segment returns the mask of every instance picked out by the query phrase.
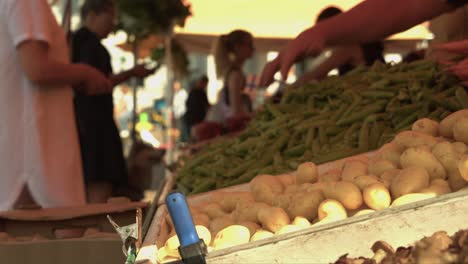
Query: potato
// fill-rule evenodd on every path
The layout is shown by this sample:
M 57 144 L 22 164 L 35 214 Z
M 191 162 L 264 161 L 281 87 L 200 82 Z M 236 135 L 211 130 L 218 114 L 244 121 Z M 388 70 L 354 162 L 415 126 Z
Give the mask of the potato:
M 468 109 L 464 109 L 453 113 L 448 116 L 441 121 L 439 127 L 439 135 L 448 138 L 453 138 L 453 127 L 458 120 L 463 117 L 468 117 Z
M 295 217 L 292 223 L 294 225 L 298 226 L 302 228 L 306 228 L 310 226 L 311 224 L 307 218 L 299 216 L 298 216 L 296 217 Z
M 464 154 L 468 153 L 468 147 L 465 143 L 461 142 L 453 142 L 452 144 L 457 152 L 460 154 Z
M 248 221 L 253 222 L 257 222 L 257 218 L 258 210 L 263 207 L 268 207 L 269 205 L 265 203 L 263 203 L 246 201 L 244 202 L 239 202 L 236 207 L 236 208 L 232 213 L 232 218 L 237 222 Z
M 468 186 L 468 182 L 461 176 L 460 170 L 457 169 L 457 170 L 450 171 L 448 176 L 448 180 L 447 180 L 451 189 L 451 190 L 456 191 Z
M 211 239 L 212 237 L 210 232 L 208 228 L 204 226 L 198 225 L 195 226 L 196 230 L 196 231 L 200 239 L 204 239 L 203 240 L 207 246 L 208 245 L 211 243 Z
M 192 219 L 195 226 L 196 225 L 209 226 L 209 221 L 210 219 L 208 215 L 203 213 L 197 213 L 192 215 Z
M 180 258 L 180 256 L 176 257 L 172 257 L 167 254 L 167 251 L 165 247 L 158 247 L 157 254 L 157 259 L 158 263 L 165 263 L 171 261 L 179 260 Z
M 375 183 L 366 187 L 363 191 L 363 198 L 366 205 L 370 208 L 374 210 L 379 210 L 384 209 L 390 206 L 391 201 L 391 197 L 388 189 L 381 183 Z
M 339 181 L 341 180 L 342 172 L 341 170 L 337 169 L 332 169 L 318 176 L 318 182 L 330 182 Z
M 227 215 L 227 212 L 226 212 L 222 209 L 220 204 L 214 202 L 207 205 L 205 207 L 204 211 L 209 217 L 211 219 L 222 217 Z
M 273 202 L 273 198 L 284 191 L 284 187 L 282 183 L 274 176 L 268 175 L 258 175 L 249 183 L 250 189 L 254 196 L 256 201 L 266 203 L 271 205 Z
M 250 233 L 248 228 L 240 225 L 231 225 L 218 232 L 214 239 L 213 244 L 214 250 L 218 250 L 238 245 L 250 242 Z
M 333 199 L 338 201 L 347 209 L 353 210 L 358 208 L 362 205 L 363 201 L 362 197 L 361 192 L 357 186 L 350 182 L 346 182 L 331 182 L 326 185 L 323 191 L 326 198 L 329 199 Z
M 404 148 L 407 148 L 421 146 L 425 145 L 431 147 L 432 147 L 436 144 L 442 140 L 420 132 L 414 131 L 403 131 L 396 135 L 395 139 L 391 142 L 393 142 L 400 146 Z
M 436 197 L 436 195 L 435 194 L 423 193 L 408 193 L 398 198 L 393 201 L 390 207 L 392 208 L 394 207 L 412 203 L 420 201 L 427 199 Z
M 169 256 L 173 257 L 180 258 L 180 255 L 178 249 L 180 245 L 180 243 L 177 235 L 173 235 L 167 240 L 164 247 L 166 252 L 166 255 Z
M 283 227 L 274 234 L 276 235 L 280 235 L 293 232 L 296 231 L 301 230 L 302 228 L 298 226 L 294 225 L 287 225 Z
M 381 179 L 374 175 L 361 175 L 363 176 L 358 176 L 354 181 L 353 183 L 361 190 L 365 189 L 368 186 L 375 183 L 379 183 Z
M 428 147 L 422 146 L 418 146 L 416 147 L 411 147 L 404 151 L 400 158 L 400 162 L 403 168 L 407 168 L 415 166 L 423 168 L 427 171 L 431 179 L 447 179 L 447 174 L 444 168 L 440 162 L 436 159 Z
M 327 223 L 334 221 L 345 219 L 347 218 L 347 214 L 346 210 L 340 202 L 336 200 L 330 199 L 325 199 L 320 205 L 318 210 L 319 222 L 320 224 Z
M 378 160 L 373 160 L 369 163 L 368 168 L 368 173 L 374 175 L 379 176 L 385 172 L 386 171 L 392 169 L 397 169 L 397 165 L 393 162 L 389 160 L 381 159 L 376 159 Z
M 275 207 L 279 207 L 285 210 L 288 208 L 293 198 L 296 194 L 297 193 L 301 191 L 296 191 L 298 192 L 291 192 L 278 195 L 273 198 L 273 203 L 271 204 Z
M 282 208 L 274 207 L 264 207 L 266 208 L 261 208 L 258 212 L 258 220 L 262 225 L 263 229 L 265 229 L 274 233 L 281 229 L 284 226 L 289 224 L 290 220 L 288 215 Z
M 324 199 L 322 192 L 318 191 L 314 191 L 310 192 L 298 193 L 293 196 L 286 211 L 291 219 L 293 219 L 298 216 L 306 217 L 311 222 L 317 215 L 317 210 L 319 205 Z
M 468 144 L 468 116 L 466 117 L 461 118 L 454 124 L 453 129 L 453 135 L 454 139 L 460 142 L 462 142 L 466 144 Z
M 355 214 L 351 215 L 353 216 L 357 216 L 364 215 L 376 212 L 375 210 L 369 209 L 364 209 L 362 210 L 357 211 Z
M 257 224 L 258 223 L 247 221 L 242 221 L 244 222 L 239 222 L 239 225 L 241 225 L 248 228 L 250 233 L 251 234 L 253 235 L 258 230 L 262 228 Z
M 232 212 L 236 207 L 238 202 L 244 202 L 246 201 L 253 202 L 255 199 L 251 192 L 226 192 L 220 202 L 221 208 L 226 212 Z
M 235 225 L 235 221 L 229 216 L 221 216 L 223 217 L 216 218 L 211 221 L 209 227 L 210 231 L 215 235 L 221 230 L 231 225 Z
M 375 158 L 376 159 L 388 160 L 394 164 L 398 167 L 400 163 L 400 157 L 404 149 L 404 147 L 402 147 L 395 143 L 391 142 L 384 145 L 377 151 Z
M 436 144 L 432 149 L 432 153 L 435 157 L 436 159 L 440 161 L 440 162 L 446 170 L 448 172 L 452 171 L 457 169 L 457 162 L 458 158 L 460 155 L 457 151 L 454 145 L 449 142 L 445 141 Z
M 391 192 L 393 199 L 395 199 L 401 196 L 411 193 L 415 193 L 429 186 L 430 180 L 429 175 L 426 170 L 420 167 L 410 167 L 402 170 L 400 172 L 393 180 L 391 186 Z
M 451 189 L 448 182 L 440 179 L 436 179 L 431 182 L 430 186 L 419 191 L 421 193 L 425 193 L 434 194 L 438 196 L 441 195 L 446 194 L 451 192 Z
M 255 241 L 272 237 L 274 236 L 274 233 L 271 232 L 266 230 L 260 229 L 252 236 L 250 241 Z
M 344 165 L 341 177 L 343 181 L 353 182 L 357 176 L 365 175 L 368 174 L 368 169 L 367 171 L 368 164 L 364 162 L 357 160 L 350 160 L 352 161 L 347 161 Z
M 308 184 L 305 188 L 305 192 L 310 192 L 319 191 L 323 193 L 325 187 L 329 185 L 332 182 L 319 182 L 312 184 Z M 333 182 L 335 182 L 334 180 Z
M 462 155 L 458 161 L 457 166 L 461 176 L 465 181 L 468 181 L 468 155 Z
M 281 193 L 284 191 L 284 187 L 280 180 L 275 176 L 269 175 L 259 175 L 257 176 L 251 180 L 249 184 L 250 188 L 257 183 L 260 182 L 266 183 L 271 189 L 274 193 Z
M 306 162 L 299 165 L 296 171 L 297 178 L 297 182 L 298 184 L 305 183 L 313 183 L 317 182 L 318 176 L 318 172 L 317 167 L 314 163 L 310 162 Z
M 427 118 L 423 118 L 416 121 L 412 126 L 412 130 L 415 131 L 421 132 L 428 135 L 436 137 L 438 136 L 439 124 L 438 122 Z
M 395 176 L 399 174 L 401 170 L 399 169 L 391 169 L 386 171 L 381 175 L 380 176 L 381 182 L 385 185 L 387 189 L 389 189 L 393 180 L 395 177 Z
M 296 176 L 292 174 L 284 174 L 276 176 L 278 180 L 282 183 L 282 184 L 286 189 L 288 186 L 292 186 L 296 184 Z
M 299 187 L 298 185 L 290 185 L 286 187 L 284 191 L 284 194 L 289 193 L 293 193 L 298 191 Z

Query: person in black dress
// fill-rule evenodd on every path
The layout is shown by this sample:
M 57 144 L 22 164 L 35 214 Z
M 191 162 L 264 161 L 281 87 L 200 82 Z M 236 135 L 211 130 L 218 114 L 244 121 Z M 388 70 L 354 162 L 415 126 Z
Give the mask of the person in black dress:
M 112 93 L 91 96 L 76 91 L 74 99 L 75 111 L 79 134 L 84 174 L 88 193 L 88 202 L 104 202 L 111 196 L 127 196 L 132 199 L 139 199 L 142 195 L 132 190 L 128 184 L 128 174 L 123 151 L 122 144 L 118 129 L 114 120 L 113 101 Z M 116 7 L 113 0 L 86 0 L 81 9 L 81 14 L 83 26 L 73 34 L 72 45 L 72 62 L 77 63 L 84 63 L 94 67 L 110 78 L 114 86 L 134 77 L 144 78 L 155 71 L 147 69 L 143 65 L 139 65 L 130 70 L 114 75 L 112 70 L 110 54 L 101 43 L 102 39 L 107 37 L 112 31 L 116 23 Z
M 204 75 L 198 79 L 195 84 L 190 91 L 186 103 L 186 112 L 184 118 L 188 134 L 190 134 L 191 128 L 195 125 L 205 120 L 206 115 L 210 105 L 207 97 L 206 90 L 208 82 L 208 79 L 206 75 Z

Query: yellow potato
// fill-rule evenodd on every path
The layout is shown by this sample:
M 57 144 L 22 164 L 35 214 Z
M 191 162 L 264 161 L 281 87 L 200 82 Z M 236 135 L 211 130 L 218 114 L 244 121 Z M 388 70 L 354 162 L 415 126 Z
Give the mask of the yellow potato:
M 415 131 L 421 132 L 431 136 L 437 137 L 438 136 L 439 124 L 438 122 L 427 118 L 423 118 L 416 121 L 412 126 L 412 130 Z
M 370 162 L 368 166 L 368 173 L 372 175 L 380 176 L 381 175 L 386 171 L 390 170 L 391 169 L 397 169 L 397 165 L 393 162 L 389 160 L 382 159 L 378 159 Z
M 251 192 L 226 192 L 220 202 L 221 208 L 226 212 L 232 212 L 236 207 L 238 202 L 253 202 L 255 199 Z
M 285 226 L 284 226 L 274 234 L 276 235 L 280 235 L 296 231 L 301 230 L 302 228 L 298 226 L 294 225 L 287 225 Z
M 252 236 L 250 241 L 255 241 L 264 239 L 269 238 L 274 236 L 274 233 L 271 232 L 266 230 L 260 229 Z
M 454 145 L 447 141 L 443 141 L 436 144 L 432 149 L 432 153 L 435 157 L 443 166 L 447 172 L 450 172 L 457 169 L 457 161 L 460 155 L 460 154 L 456 149 Z
M 311 224 L 307 218 L 299 216 L 295 217 L 292 223 L 292 224 L 302 228 L 306 228 L 310 226 Z
M 240 225 L 231 225 L 218 232 L 214 239 L 213 244 L 214 250 L 218 250 L 238 245 L 248 243 L 250 239 L 250 233 L 248 228 Z
M 173 257 L 180 258 L 180 255 L 178 249 L 180 245 L 179 239 L 178 239 L 177 235 L 173 235 L 166 241 L 165 246 L 164 245 L 166 255 L 169 256 Z
M 284 174 L 276 176 L 278 179 L 283 185 L 286 189 L 288 186 L 292 186 L 296 184 L 296 176 L 292 174 Z
M 412 203 L 420 201 L 427 199 L 436 197 L 436 195 L 435 194 L 425 193 L 408 193 L 398 198 L 393 201 L 390 207 L 392 208 L 394 207 Z
M 340 181 L 342 176 L 342 171 L 339 169 L 332 169 L 318 176 L 318 182 L 329 182 Z
M 395 199 L 401 196 L 411 193 L 415 193 L 429 186 L 430 180 L 429 175 L 426 170 L 420 167 L 410 167 L 402 170 L 400 172 L 393 180 L 391 186 L 391 190 L 392 198 Z
M 400 163 L 400 157 L 404 149 L 404 148 L 393 142 L 383 145 L 377 152 L 375 158 L 377 159 L 388 160 L 390 161 L 398 167 Z
M 391 169 L 386 171 L 381 175 L 380 176 L 381 182 L 385 185 L 387 189 L 389 189 L 394 178 L 399 174 L 401 170 L 399 169 Z
M 464 117 L 468 117 L 468 109 L 463 109 L 465 110 L 460 110 L 451 114 L 445 118 L 440 122 L 439 129 L 439 135 L 448 138 L 453 138 L 453 126 L 457 123 L 460 118 Z
M 284 194 L 297 192 L 299 188 L 299 186 L 297 185 L 290 185 L 286 187 L 284 191 Z
M 369 209 L 364 209 L 362 210 L 357 211 L 355 214 L 351 215 L 353 216 L 357 216 L 369 214 L 376 212 L 375 210 Z
M 358 208 L 362 205 L 363 201 L 361 192 L 357 186 L 350 182 L 346 182 L 331 182 L 326 185 L 324 189 L 324 194 L 327 199 L 333 199 L 338 201 L 347 209 L 353 210 Z
M 419 191 L 421 193 L 425 193 L 434 194 L 438 196 L 441 195 L 446 194 L 451 192 L 451 189 L 448 182 L 440 179 L 436 179 L 431 182 L 430 186 Z
M 458 162 L 457 166 L 460 173 L 460 174 L 465 181 L 468 181 L 468 155 L 462 155 L 458 161 Z
M 365 202 L 368 207 L 374 210 L 379 210 L 384 209 L 390 206 L 391 201 L 391 197 L 389 192 L 387 188 L 381 183 L 375 183 L 366 187 L 363 192 L 363 198 Z
M 400 158 L 400 162 L 403 168 L 407 168 L 415 166 L 423 168 L 427 171 L 431 179 L 447 179 L 447 174 L 443 166 L 434 156 L 427 146 L 418 146 L 416 147 L 411 147 L 405 150 Z
M 317 217 L 317 210 L 319 205 L 324 199 L 322 192 L 318 191 L 313 192 L 309 192 L 299 193 L 293 196 L 286 211 L 291 219 L 293 219 L 298 216 L 301 216 L 306 218 L 310 221 Z
M 222 209 L 220 204 L 213 202 L 215 203 L 211 203 L 205 206 L 204 211 L 209 217 L 211 219 L 222 217 L 227 215 L 227 212 L 226 212 Z
M 261 208 L 258 212 L 258 220 L 262 225 L 263 229 L 265 229 L 274 233 L 281 229 L 284 226 L 289 224 L 290 220 L 288 215 L 282 208 L 274 207 L 264 207 L 266 208 Z
M 355 178 L 359 176 L 368 174 L 368 163 L 357 160 L 350 160 L 352 161 L 347 161 L 344 165 L 341 177 L 343 181 L 354 182 Z
M 241 225 L 248 228 L 251 235 L 255 234 L 257 230 L 261 229 L 261 228 L 257 223 L 248 221 L 242 221 L 244 222 L 239 222 L 239 225 Z
M 216 234 L 221 230 L 231 225 L 235 225 L 235 221 L 229 216 L 221 216 L 223 217 L 216 218 L 211 220 L 209 227 L 210 231 L 214 234 Z
M 468 186 L 468 182 L 461 176 L 460 170 L 457 169 L 457 170 L 450 171 L 448 176 L 448 180 L 447 180 L 452 191 L 457 191 L 467 186 Z
M 460 154 L 464 154 L 468 153 L 468 147 L 465 143 L 461 142 L 453 142 L 452 144 L 457 152 Z
M 204 239 L 203 240 L 207 246 L 208 245 L 211 243 L 211 239 L 212 237 L 210 232 L 208 228 L 204 226 L 200 225 L 195 225 L 196 231 L 200 239 Z
M 364 175 L 356 177 L 353 183 L 361 190 L 363 190 L 368 186 L 375 183 L 380 183 L 380 179 L 377 176 L 373 175 Z
M 296 194 L 298 192 L 289 192 L 287 193 L 281 194 L 274 197 L 272 205 L 275 207 L 279 207 L 285 210 L 288 208 L 293 198 Z
M 274 193 L 281 193 L 284 191 L 284 187 L 280 180 L 275 176 L 269 175 L 259 175 L 257 176 L 251 180 L 249 184 L 249 185 L 251 189 L 253 184 L 254 185 L 259 182 L 262 182 L 268 185 Z
M 327 199 L 322 202 L 319 207 L 318 212 L 319 219 L 319 223 L 327 223 L 333 221 L 341 220 L 347 218 L 347 214 L 346 210 L 340 202 L 336 200 L 331 199 Z
M 299 165 L 296 171 L 297 178 L 297 182 L 298 184 L 305 183 L 313 183 L 317 182 L 318 176 L 318 172 L 317 167 L 314 163 L 310 162 L 306 162 Z
M 240 202 L 238 203 L 236 208 L 232 213 L 232 218 L 237 222 L 248 221 L 253 222 L 257 222 L 257 218 L 258 210 L 263 207 L 268 207 L 269 205 L 265 203 L 253 202 L 248 201 L 250 202 L 245 201 L 247 202 Z
M 432 147 L 436 144 L 442 140 L 420 132 L 414 131 L 403 131 L 396 135 L 395 139 L 392 141 L 401 147 L 408 148 L 426 145 L 426 146 L 431 147 Z

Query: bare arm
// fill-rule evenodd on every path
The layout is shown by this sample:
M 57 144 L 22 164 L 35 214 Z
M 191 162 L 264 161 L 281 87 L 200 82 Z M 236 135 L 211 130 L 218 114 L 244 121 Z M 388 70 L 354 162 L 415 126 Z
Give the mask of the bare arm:
M 20 63 L 28 79 L 39 86 L 58 85 L 82 86 L 88 93 L 96 93 L 110 91 L 110 82 L 101 74 L 92 68 L 82 64 L 69 64 L 51 60 L 48 55 L 49 49 L 47 43 L 40 41 L 30 40 L 22 43 L 17 47 Z
M 381 39 L 389 35 L 402 31 L 422 22 L 454 9 L 452 5 L 448 4 L 446 0 L 366 0 L 356 6 L 348 11 L 328 19 L 304 31 L 293 40 L 287 46 L 280 54 L 277 60 L 267 65 L 262 74 L 261 81 L 262 85 L 266 85 L 272 82 L 274 73 L 280 69 L 283 78 L 285 79 L 290 68 L 295 61 L 306 55 L 316 55 L 327 46 L 344 45 L 369 42 Z
M 115 75 L 113 75 L 110 77 L 113 86 L 117 85 L 123 82 L 124 82 L 132 77 L 135 77 L 144 78 L 155 72 L 155 69 L 146 69 L 144 65 L 138 65 L 133 68 Z
M 242 113 L 242 105 L 241 107 L 242 100 L 241 98 L 242 94 L 244 81 L 243 80 L 243 74 L 238 71 L 232 71 L 229 75 L 228 80 L 229 98 L 230 106 L 232 110 L 234 115 L 236 115 Z

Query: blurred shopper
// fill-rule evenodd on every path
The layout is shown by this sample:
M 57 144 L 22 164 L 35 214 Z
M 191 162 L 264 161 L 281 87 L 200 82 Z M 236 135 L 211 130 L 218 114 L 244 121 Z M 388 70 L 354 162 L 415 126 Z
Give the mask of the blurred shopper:
M 0 67 L 0 78 L 3 84 L 0 90 L 0 119 L 3 123 L 0 128 L 0 212 L 36 202 L 41 207 L 58 207 L 82 205 L 86 202 L 77 132 L 74 118 L 72 85 L 80 88 L 82 94 L 93 94 L 111 91 L 110 81 L 103 75 L 92 68 L 82 64 L 70 64 L 65 34 L 57 23 L 46 0 L 5 0 L 0 2 L 0 59 L 2 63 Z
M 173 86 L 173 100 L 172 104 L 173 108 L 173 114 L 176 128 L 178 129 L 180 134 L 179 139 L 181 142 L 185 142 L 188 138 L 185 127 L 184 116 L 186 112 L 186 103 L 188 96 L 187 92 L 181 85 L 179 81 L 174 81 Z
M 308 55 L 316 55 L 327 47 L 339 45 L 346 45 L 371 42 L 381 39 L 391 34 L 403 31 L 417 24 L 440 15 L 447 12 L 453 11 L 467 4 L 468 0 L 371 0 L 364 1 L 347 12 L 340 14 L 318 24 L 304 31 L 288 44 L 279 54 L 276 59 L 266 65 L 263 71 L 261 79 L 261 85 L 265 86 L 273 82 L 273 77 L 276 72 L 280 71 L 283 78 L 287 78 L 287 73 L 294 62 Z M 461 29 L 465 25 L 458 25 Z
M 222 90 L 217 103 L 210 111 L 210 115 L 209 120 L 218 122 L 224 124 L 229 123 L 229 120 L 247 119 L 252 111 L 252 105 L 249 97 L 244 91 L 246 84 L 245 76 L 242 69 L 247 59 L 252 58 L 254 51 L 254 38 L 249 32 L 242 30 L 235 30 L 225 35 L 222 35 L 218 38 L 214 48 L 214 52 L 216 71 L 217 76 L 224 76 L 224 86 Z
M 134 200 L 140 199 L 141 194 L 134 192 L 128 182 L 128 173 L 118 129 L 114 120 L 113 101 L 112 92 L 100 95 L 91 96 L 77 91 L 74 97 L 76 116 L 79 132 L 85 178 L 88 191 L 88 201 L 93 202 L 104 202 L 111 196 L 127 196 Z M 132 77 L 144 78 L 155 71 L 147 69 L 143 65 L 139 65 L 127 71 L 114 75 L 112 70 L 110 54 L 100 42 L 113 31 L 117 17 L 117 10 L 113 0 L 86 0 L 81 9 L 81 16 L 83 23 L 83 27 L 73 34 L 73 62 L 89 64 L 110 78 L 113 86 L 121 83 Z
M 318 80 L 326 77 L 331 70 L 338 69 L 338 74 L 343 75 L 359 65 L 365 65 L 369 66 L 377 61 L 385 63 L 383 55 L 384 48 L 382 41 L 378 41 L 357 45 L 359 44 L 355 44 L 337 47 L 332 49 L 330 57 L 329 57 L 313 70 L 304 74 L 293 86 L 299 86 L 312 80 Z M 339 8 L 331 6 L 324 9 L 317 18 L 316 23 L 322 22 L 343 12 Z
M 205 118 L 208 110 L 209 110 L 210 106 L 206 92 L 208 82 L 208 78 L 205 74 L 197 80 L 191 89 L 189 93 L 188 98 L 186 102 L 186 112 L 184 117 L 187 131 L 190 132 L 192 127 L 202 122 Z

